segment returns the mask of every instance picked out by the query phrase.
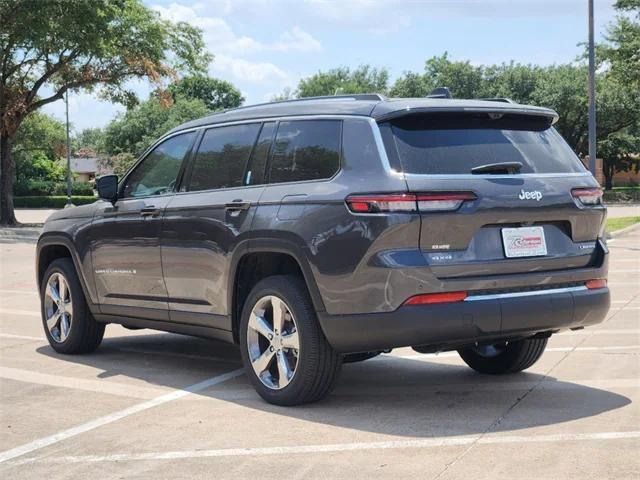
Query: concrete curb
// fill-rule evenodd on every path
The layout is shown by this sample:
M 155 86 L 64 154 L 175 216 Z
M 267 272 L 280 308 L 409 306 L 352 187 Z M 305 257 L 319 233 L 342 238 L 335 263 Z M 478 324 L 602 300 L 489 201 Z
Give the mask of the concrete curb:
M 607 233 L 607 238 L 610 239 L 625 235 L 626 234 L 630 233 L 640 228 L 640 223 L 635 223 L 625 228 L 612 232 Z
M 0 229 L 0 241 L 16 241 L 14 240 L 23 241 L 36 241 L 40 235 L 42 228 L 22 227 L 6 227 Z

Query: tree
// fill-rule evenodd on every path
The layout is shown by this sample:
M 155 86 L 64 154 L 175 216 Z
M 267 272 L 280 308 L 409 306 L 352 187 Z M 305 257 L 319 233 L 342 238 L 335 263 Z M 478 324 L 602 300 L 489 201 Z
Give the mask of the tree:
M 599 57 L 608 62 L 612 74 L 630 88 L 640 88 L 640 0 L 618 0 L 614 6 L 620 13 L 627 13 L 631 15 L 619 15 L 614 23 L 609 26 L 605 41 L 598 48 Z
M 128 152 L 123 152 L 116 155 L 99 157 L 98 162 L 98 166 L 101 171 L 115 174 L 122 177 L 135 162 L 136 158 L 134 155 Z
M 181 22 L 176 24 L 161 19 L 158 13 L 143 5 L 140 0 L 0 0 L 0 179 L 0 224 L 17 224 L 13 210 L 14 163 L 12 149 L 16 134 L 25 119 L 43 106 L 61 99 L 68 90 L 91 89 L 101 85 L 101 94 L 107 98 L 132 104 L 135 99 L 134 93 L 127 89 L 126 82 L 133 78 L 146 78 L 160 85 L 164 79 L 174 78 L 177 71 L 204 71 L 211 58 L 205 51 L 200 30 Z M 52 91 L 42 90 L 47 85 Z
M 273 102 L 283 101 L 295 99 L 295 92 L 289 87 L 285 87 L 283 91 L 280 94 L 276 94 L 271 97 L 270 101 Z
M 368 65 L 362 65 L 354 70 L 347 67 L 341 67 L 324 72 L 320 72 L 307 78 L 300 80 L 296 94 L 297 98 L 316 96 L 344 94 L 371 93 L 378 93 L 385 94 L 388 89 L 389 75 L 388 70 L 384 68 L 380 69 L 374 68 Z
M 105 152 L 112 156 L 125 152 L 138 156 L 159 137 L 172 128 L 187 121 L 202 117 L 210 113 L 203 101 L 198 99 L 192 99 L 178 98 L 176 102 L 168 106 L 162 100 L 153 94 L 150 99 L 132 108 L 109 123 L 105 130 Z
M 90 151 L 96 154 L 103 152 L 105 147 L 105 133 L 103 129 L 98 127 L 93 128 L 86 128 L 72 138 L 72 151 L 76 154 L 81 151 L 86 152 Z
M 598 143 L 598 154 L 603 160 L 603 173 L 605 177 L 605 187 L 607 190 L 613 188 L 613 175 L 618 171 L 633 171 L 638 172 L 640 165 L 640 136 L 627 133 L 616 133 L 610 135 L 605 139 Z
M 65 124 L 51 116 L 40 112 L 35 112 L 27 117 L 18 130 L 14 139 L 14 146 L 13 151 L 15 156 L 21 155 L 24 156 L 38 152 L 43 154 L 49 159 L 54 160 L 58 157 L 64 155 L 66 151 L 66 135 Z
M 191 99 L 201 99 L 210 111 L 239 107 L 245 100 L 240 91 L 229 82 L 222 80 L 202 75 L 196 75 L 194 76 L 188 76 L 170 85 L 169 88 L 175 102 L 180 97 Z

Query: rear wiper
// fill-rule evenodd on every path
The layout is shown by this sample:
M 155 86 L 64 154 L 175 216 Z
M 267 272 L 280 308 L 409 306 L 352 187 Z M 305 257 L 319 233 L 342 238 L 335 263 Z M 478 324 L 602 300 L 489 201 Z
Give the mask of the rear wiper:
M 518 173 L 521 169 L 523 165 L 521 162 L 498 162 L 500 163 L 495 163 L 478 166 L 471 169 L 471 173 L 474 174 L 490 173 L 491 174 L 509 174 Z

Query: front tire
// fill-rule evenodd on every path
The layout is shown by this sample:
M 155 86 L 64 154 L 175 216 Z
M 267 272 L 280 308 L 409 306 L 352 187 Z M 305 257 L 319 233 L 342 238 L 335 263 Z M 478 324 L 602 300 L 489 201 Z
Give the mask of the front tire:
M 313 402 L 319 400 L 328 394 L 337 379 L 342 362 L 341 356 L 329 345 L 320 327 L 303 280 L 296 275 L 268 277 L 258 282 L 251 291 L 244 305 L 240 327 L 240 343 L 242 359 L 246 374 L 259 395 L 268 402 L 276 405 L 289 406 Z
M 60 258 L 51 263 L 44 274 L 40 290 L 41 312 L 44 330 L 50 345 L 56 352 L 66 354 L 76 354 L 92 352 L 99 346 L 103 338 L 105 325 L 97 323 L 90 312 L 73 263 L 70 258 Z
M 474 347 L 457 350 L 461 357 L 468 366 L 481 373 L 490 374 L 504 374 L 520 372 L 530 367 L 537 362 L 544 352 L 547 344 L 548 338 L 530 338 L 511 342 L 502 342 L 486 345 L 479 345 Z

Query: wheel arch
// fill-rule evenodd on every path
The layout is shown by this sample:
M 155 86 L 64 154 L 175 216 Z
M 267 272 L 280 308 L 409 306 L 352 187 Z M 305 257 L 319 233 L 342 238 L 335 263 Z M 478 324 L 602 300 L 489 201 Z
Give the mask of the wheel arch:
M 227 293 L 230 317 L 234 342 L 238 342 L 238 330 L 243 302 L 253 285 L 259 280 L 271 275 L 296 273 L 301 275 L 304 280 L 314 308 L 318 313 L 326 310 L 310 266 L 302 248 L 290 241 L 281 239 L 252 239 L 238 247 L 232 260 L 229 272 Z M 254 266 L 250 263 L 259 260 L 262 271 L 256 273 Z M 247 273 L 251 280 L 249 284 L 245 284 Z
M 70 258 L 74 265 L 86 300 L 92 313 L 98 310 L 94 302 L 94 297 L 91 293 L 79 255 L 73 243 L 72 239 L 65 235 L 57 234 L 44 234 L 39 238 L 36 251 L 36 259 L 35 263 L 37 287 L 39 293 L 42 281 L 47 268 L 53 261 L 59 258 Z

